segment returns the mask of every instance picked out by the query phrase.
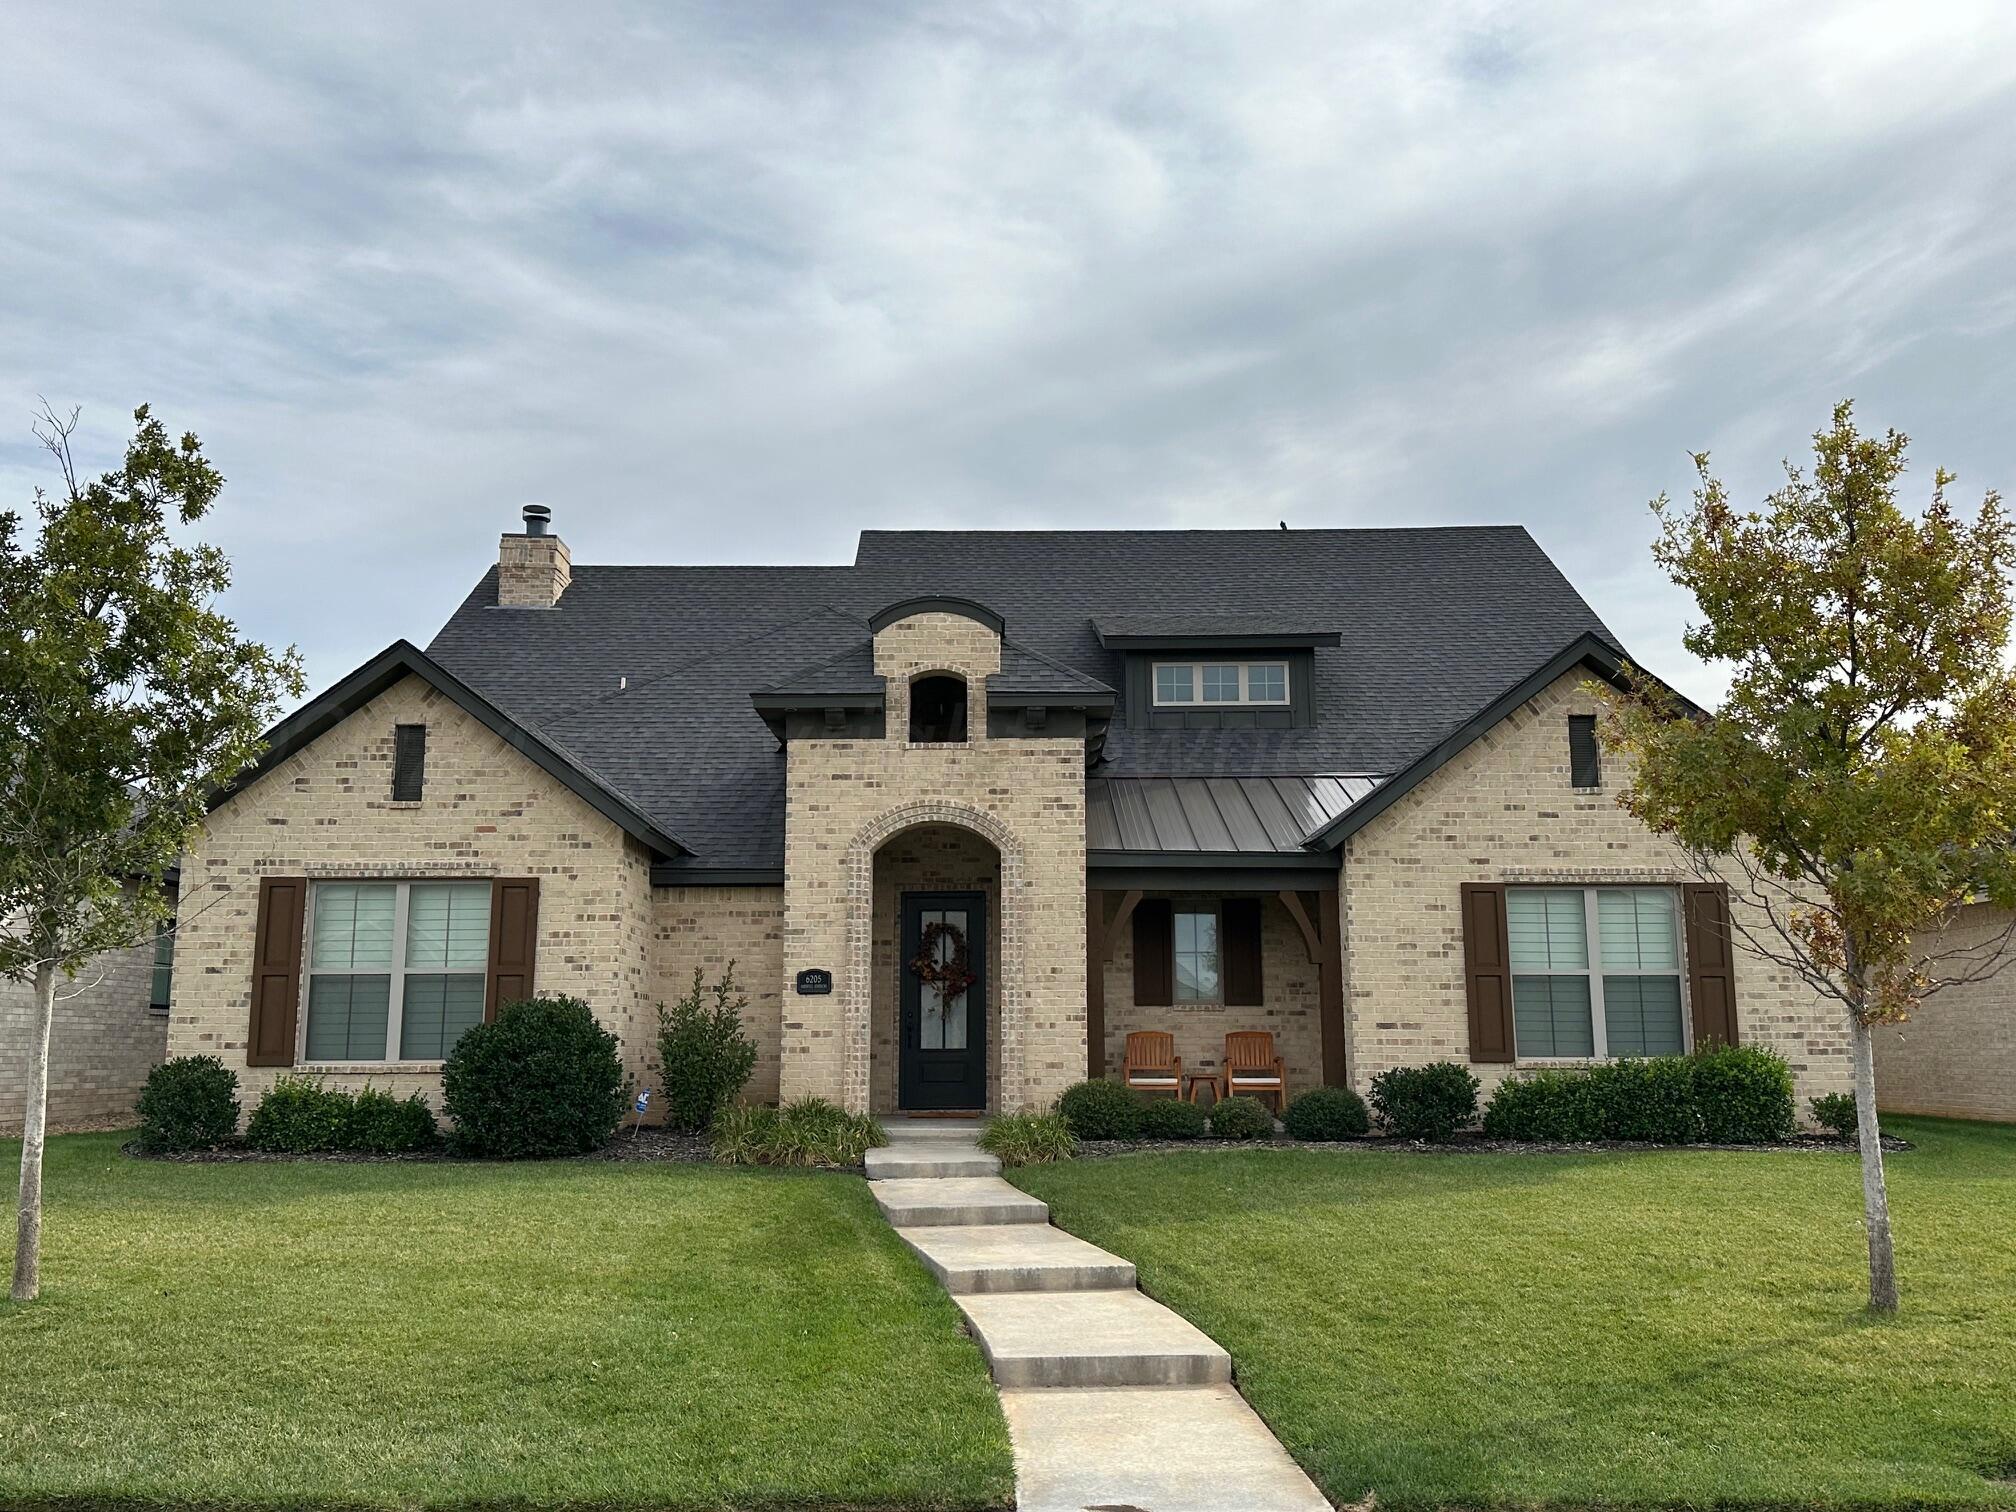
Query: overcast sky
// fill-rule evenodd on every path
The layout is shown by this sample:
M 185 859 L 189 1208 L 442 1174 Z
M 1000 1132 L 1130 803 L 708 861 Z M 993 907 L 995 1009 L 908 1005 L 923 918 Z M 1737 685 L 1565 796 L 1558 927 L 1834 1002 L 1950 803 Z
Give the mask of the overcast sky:
M 1962 500 L 2016 480 L 2016 5 L 1981 3 L 1485 4 L 822 4 L 142 5 L 14 0 L 0 60 L 0 498 L 18 505 L 48 470 L 27 429 L 37 397 L 83 406 L 86 461 L 110 462 L 138 401 L 200 436 L 230 482 L 211 530 L 237 562 L 231 608 L 252 632 L 302 645 L 319 688 L 400 635 L 424 643 L 489 562 L 524 501 L 547 502 L 579 562 L 846 562 L 862 526 L 1305 526 L 1516 521 L 1529 527 L 1641 661 L 1704 697 L 1720 686 L 1678 648 L 1688 606 L 1650 567 L 1648 498 L 1690 487 L 1689 449 L 1708 448 L 1741 496 L 1759 496 L 1840 396 L 1914 437 L 1913 499 L 1940 462 L 1960 472 Z

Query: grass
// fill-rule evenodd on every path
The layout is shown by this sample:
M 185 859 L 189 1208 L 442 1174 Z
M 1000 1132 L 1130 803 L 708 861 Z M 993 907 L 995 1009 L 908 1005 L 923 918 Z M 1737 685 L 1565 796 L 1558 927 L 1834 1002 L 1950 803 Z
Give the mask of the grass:
M 1381 1506 L 1906 1508 L 2016 1506 L 2016 1128 L 1899 1118 L 1893 1128 L 1920 1146 L 1888 1161 L 1905 1310 L 1892 1322 L 1862 1312 L 1865 1278 L 1858 1168 L 1852 1155 L 1688 1152 L 1519 1157 L 1299 1151 L 1149 1155 L 1023 1169 L 1013 1179 L 1049 1203 L 1059 1224 L 1138 1263 L 1143 1285 L 1232 1351 L 1241 1388 L 1299 1461 L 1341 1503 L 1376 1490 Z
M 77 1135 L 50 1142 L 43 1299 L 26 1307 L 0 1302 L 0 1505 L 164 1503 L 450 1507 L 500 1503 L 624 1507 L 1000 1508 L 1011 1500 L 1009 1442 L 984 1365 L 949 1301 L 882 1222 L 859 1178 L 629 1163 L 161 1165 L 122 1158 L 117 1135 Z M 0 1143 L 10 1173 L 19 1144 Z

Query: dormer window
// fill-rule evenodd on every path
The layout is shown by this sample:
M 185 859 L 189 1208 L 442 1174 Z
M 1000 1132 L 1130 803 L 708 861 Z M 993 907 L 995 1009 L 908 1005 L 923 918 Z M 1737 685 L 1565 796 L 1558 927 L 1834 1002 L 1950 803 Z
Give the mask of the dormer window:
M 1154 704 L 1159 707 L 1221 707 L 1286 706 L 1289 702 L 1288 668 L 1285 661 L 1230 662 L 1226 661 L 1175 662 L 1158 660 L 1153 667 Z
M 934 673 L 916 679 L 910 686 L 909 741 L 914 744 L 961 743 L 967 741 L 967 689 L 965 681 L 955 674 Z

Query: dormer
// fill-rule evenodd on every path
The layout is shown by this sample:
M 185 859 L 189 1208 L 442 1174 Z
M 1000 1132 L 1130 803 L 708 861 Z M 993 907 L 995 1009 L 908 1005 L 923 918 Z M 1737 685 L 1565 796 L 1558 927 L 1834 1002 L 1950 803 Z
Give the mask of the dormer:
M 1093 623 L 1102 646 L 1126 657 L 1125 697 L 1129 727 L 1154 730 L 1289 729 L 1316 723 L 1315 649 L 1340 645 L 1340 634 L 1271 615 L 1218 615 L 1163 612 L 1099 616 Z

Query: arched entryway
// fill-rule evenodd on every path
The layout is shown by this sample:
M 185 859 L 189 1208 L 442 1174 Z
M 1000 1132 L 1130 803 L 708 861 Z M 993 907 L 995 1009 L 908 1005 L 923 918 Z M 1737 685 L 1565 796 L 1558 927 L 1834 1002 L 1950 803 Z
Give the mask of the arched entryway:
M 922 804 L 892 812 L 863 829 L 849 848 L 849 985 L 842 1015 L 848 1100 L 873 1111 L 978 1111 L 1001 1106 L 1000 1089 L 1019 1073 L 1016 1040 L 1022 1005 L 1017 983 L 1020 954 L 1014 910 L 1003 906 L 1020 885 L 1019 847 L 992 816 L 956 805 Z M 951 991 L 952 967 L 963 956 L 970 984 Z M 927 952 L 936 969 L 919 973 L 918 959 Z

